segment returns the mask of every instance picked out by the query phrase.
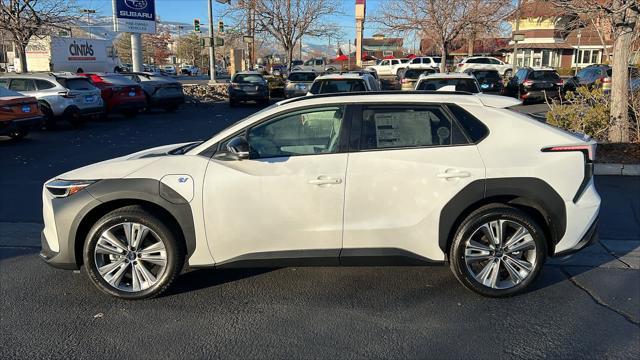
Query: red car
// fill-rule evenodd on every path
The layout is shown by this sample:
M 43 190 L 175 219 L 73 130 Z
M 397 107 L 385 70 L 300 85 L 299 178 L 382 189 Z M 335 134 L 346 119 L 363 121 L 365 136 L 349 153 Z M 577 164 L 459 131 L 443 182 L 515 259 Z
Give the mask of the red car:
M 145 94 L 141 87 L 135 82 L 123 76 L 117 74 L 101 73 L 84 73 L 78 74 L 90 79 L 95 86 L 101 89 L 101 96 L 104 102 L 107 113 L 119 112 L 127 116 L 135 116 L 147 106 Z

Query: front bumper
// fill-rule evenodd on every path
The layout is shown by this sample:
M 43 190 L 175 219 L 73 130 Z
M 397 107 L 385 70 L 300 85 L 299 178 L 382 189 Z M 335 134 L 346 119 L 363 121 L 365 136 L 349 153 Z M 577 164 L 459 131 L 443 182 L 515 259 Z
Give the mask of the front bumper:
M 573 247 L 560 252 L 554 254 L 554 257 L 560 257 L 570 255 L 575 253 L 581 250 L 598 242 L 599 240 L 598 231 L 598 219 L 596 219 L 578 243 Z

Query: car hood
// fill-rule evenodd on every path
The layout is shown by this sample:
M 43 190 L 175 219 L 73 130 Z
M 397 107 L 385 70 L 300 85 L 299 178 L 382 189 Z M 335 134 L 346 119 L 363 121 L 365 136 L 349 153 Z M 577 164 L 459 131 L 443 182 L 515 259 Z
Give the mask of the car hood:
M 132 173 L 160 159 L 160 157 L 169 155 L 170 151 L 192 143 L 175 144 L 162 146 L 144 150 L 120 157 L 107 160 L 89 165 L 67 172 L 55 177 L 56 179 L 75 180 L 94 180 L 123 178 Z

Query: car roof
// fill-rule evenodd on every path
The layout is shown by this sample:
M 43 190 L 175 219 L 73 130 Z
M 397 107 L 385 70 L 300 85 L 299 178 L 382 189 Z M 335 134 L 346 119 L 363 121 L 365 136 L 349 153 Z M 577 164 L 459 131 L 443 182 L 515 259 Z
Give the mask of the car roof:
M 233 76 L 242 75 L 258 75 L 262 76 L 262 73 L 255 71 L 240 71 L 242 72 L 238 72 Z
M 328 74 L 322 75 L 317 77 L 316 80 L 324 80 L 331 79 L 335 80 L 346 79 L 364 79 L 365 76 L 371 76 L 373 75 L 361 73 L 363 74 L 355 73 L 342 73 L 338 74 Z
M 476 78 L 472 75 L 465 73 L 440 73 L 424 74 L 425 73 L 421 74 L 420 79 L 474 79 Z
M 84 77 L 74 73 L 66 72 L 44 72 L 40 73 L 23 73 L 9 74 L 0 76 L 6 78 L 24 78 L 41 79 L 54 80 L 57 78 L 71 79 L 76 78 L 80 78 L 84 79 Z

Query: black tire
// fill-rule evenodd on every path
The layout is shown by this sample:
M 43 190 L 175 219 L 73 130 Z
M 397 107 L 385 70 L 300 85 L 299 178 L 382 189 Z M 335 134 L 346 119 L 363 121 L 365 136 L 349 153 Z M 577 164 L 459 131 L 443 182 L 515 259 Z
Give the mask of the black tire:
M 44 103 L 40 103 L 39 105 L 41 111 L 43 115 L 43 123 L 47 130 L 54 130 L 56 127 L 56 119 L 51 109 L 48 105 Z
M 10 138 L 14 140 L 18 140 L 23 139 L 27 134 L 28 136 L 29 131 L 25 129 L 16 129 L 14 130 L 13 130 L 7 134 Z
M 455 235 L 449 252 L 450 260 L 450 268 L 460 283 L 468 289 L 481 295 L 491 297 L 506 297 L 515 295 L 524 291 L 538 276 L 546 257 L 547 249 L 547 243 L 544 233 L 541 228 L 532 217 L 523 211 L 506 205 L 497 204 L 481 208 L 473 212 L 462 222 Z M 522 281 L 508 288 L 498 289 L 486 286 L 477 281 L 468 268 L 465 257 L 465 246 L 467 241 L 482 225 L 495 220 L 506 220 L 524 227 L 530 234 L 535 244 L 535 250 L 530 250 L 535 256 L 535 263 L 532 269 Z M 506 271 L 503 266 L 502 271 Z
M 139 110 L 137 109 L 130 109 L 122 111 L 122 113 L 125 117 L 129 118 L 133 118 L 137 116 L 139 114 Z
M 102 292 L 123 299 L 134 300 L 151 298 L 159 295 L 169 288 L 172 283 L 182 270 L 184 263 L 185 251 L 176 233 L 166 226 L 159 216 L 141 206 L 135 205 L 117 209 L 105 215 L 96 222 L 88 233 L 83 249 L 83 257 L 88 276 L 92 283 Z M 136 222 L 149 228 L 160 238 L 164 245 L 166 252 L 166 266 L 163 273 L 159 275 L 155 284 L 144 290 L 133 292 L 118 289 L 110 285 L 100 274 L 98 270 L 94 253 L 97 243 L 104 231 L 122 222 Z
M 169 113 L 173 113 L 176 112 L 179 106 L 177 105 L 170 105 L 172 106 L 168 106 L 164 107 L 164 110 Z
M 79 128 L 84 125 L 86 121 L 81 115 L 78 109 L 74 108 L 68 108 L 64 111 L 63 116 L 63 118 L 68 121 L 73 128 Z

